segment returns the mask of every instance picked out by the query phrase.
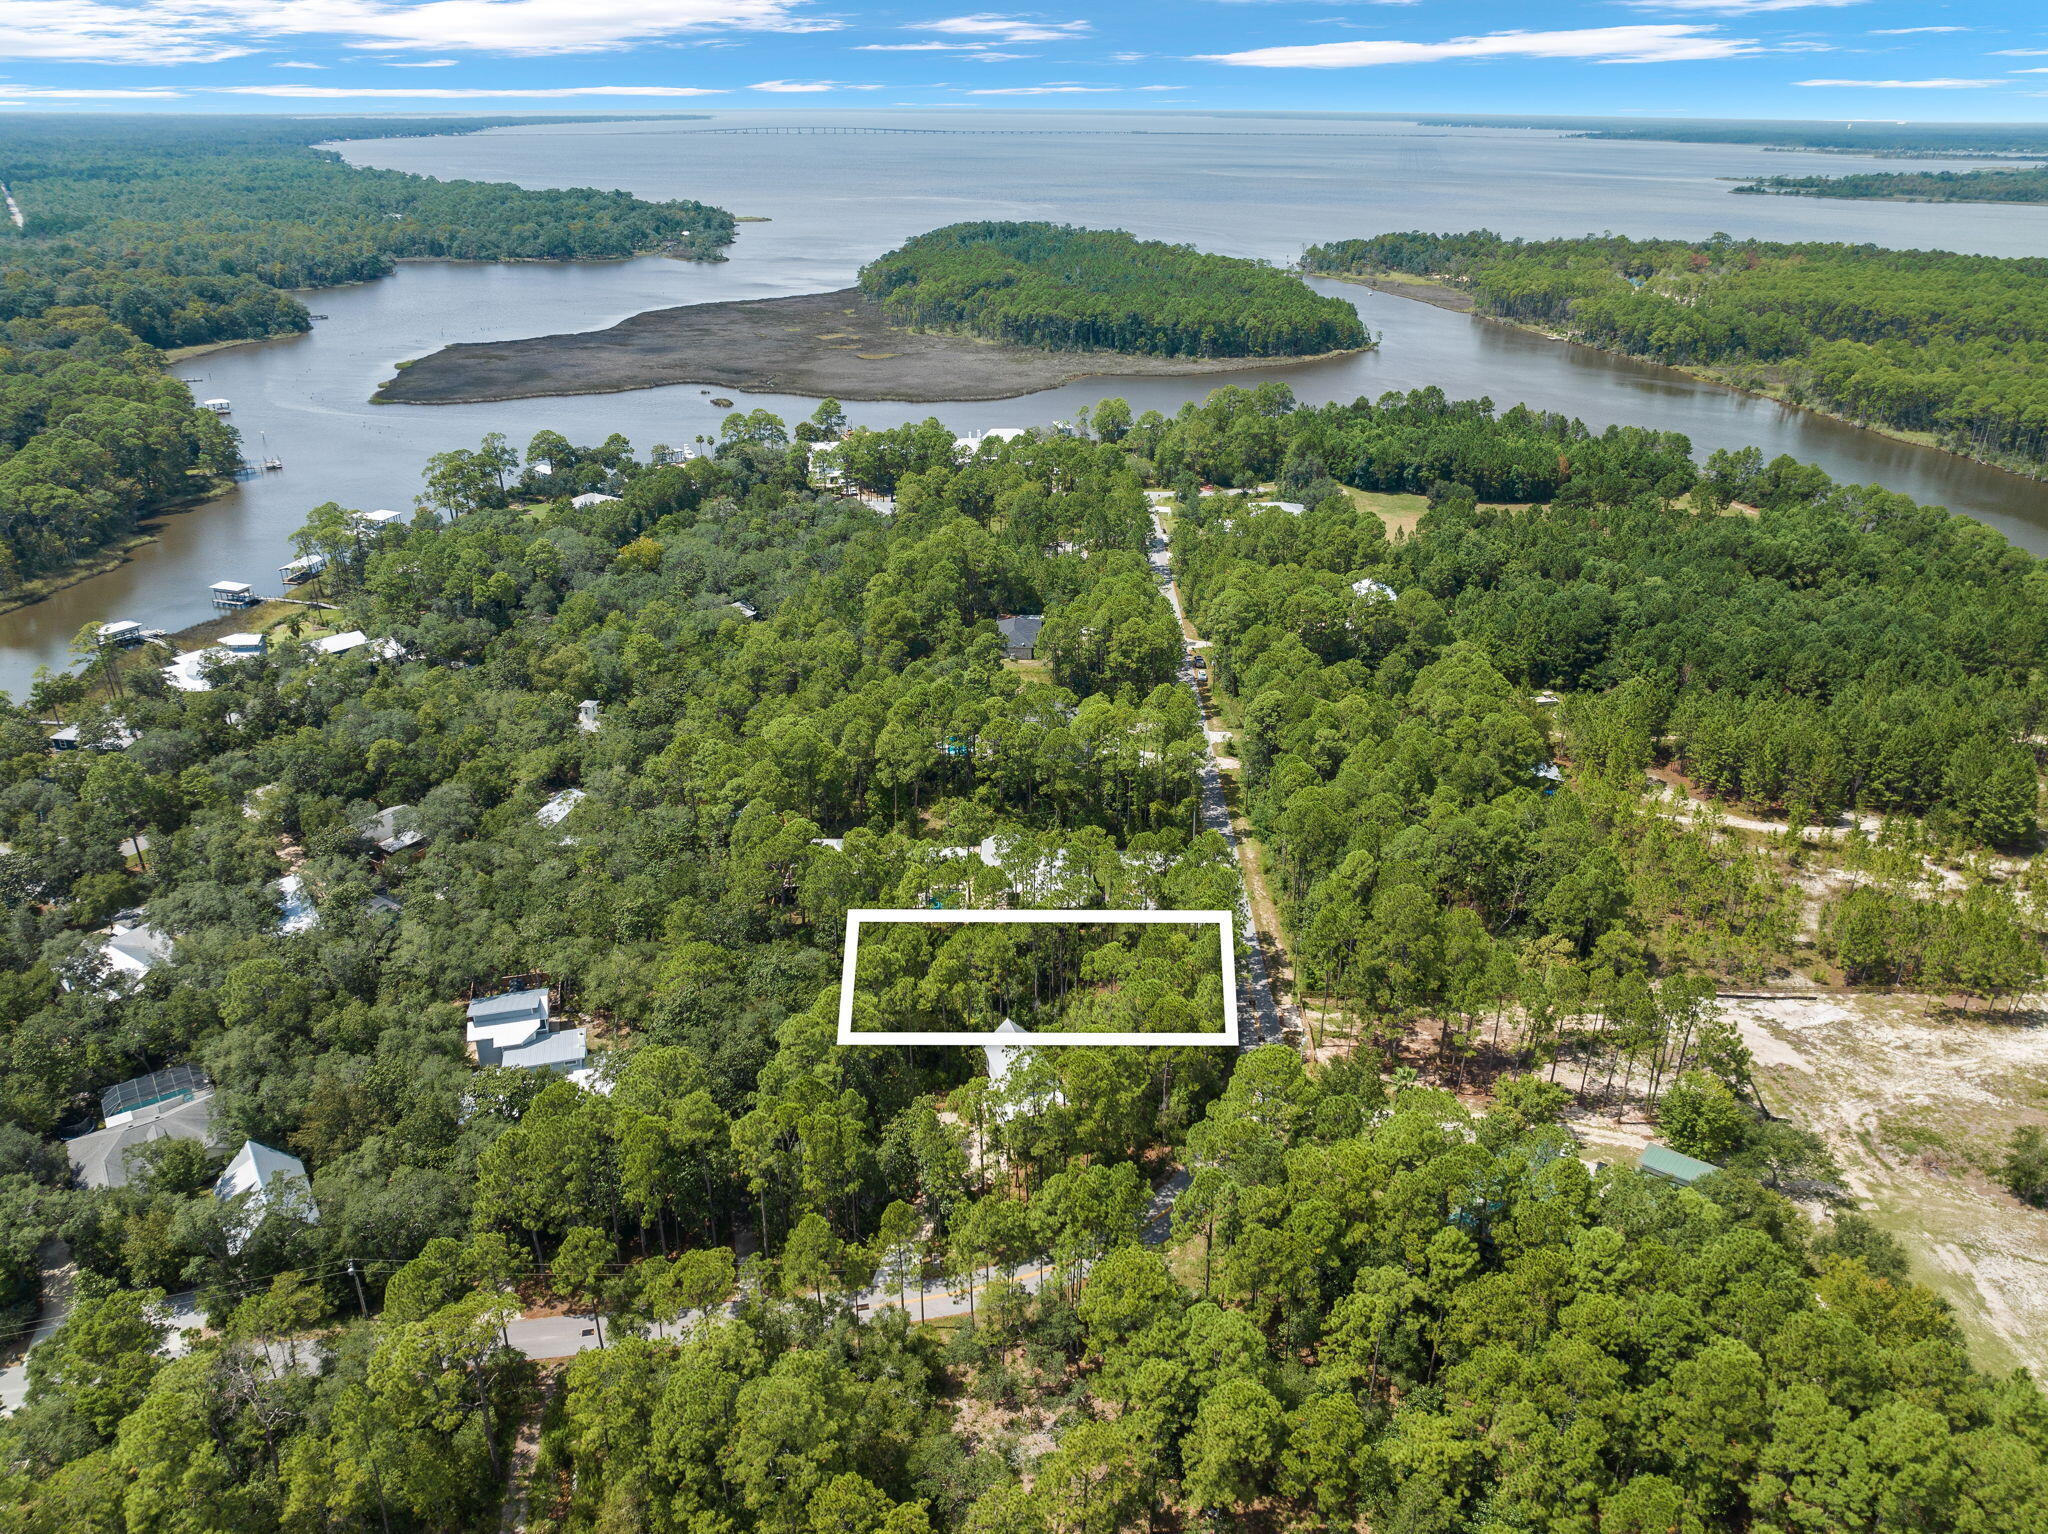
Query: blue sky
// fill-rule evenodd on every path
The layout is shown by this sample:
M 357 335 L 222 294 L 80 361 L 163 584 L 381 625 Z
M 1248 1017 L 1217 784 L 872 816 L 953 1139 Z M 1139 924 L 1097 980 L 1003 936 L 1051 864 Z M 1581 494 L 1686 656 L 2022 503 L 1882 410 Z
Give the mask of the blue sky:
M 2048 122 L 2048 11 L 2033 0 L 1608 0 L 1531 5 L 1475 0 L 1127 0 L 1114 4 L 975 12 L 939 4 L 847 4 L 824 0 L 0 0 L 0 104 L 26 109 L 482 112 L 871 107 L 1350 110 Z

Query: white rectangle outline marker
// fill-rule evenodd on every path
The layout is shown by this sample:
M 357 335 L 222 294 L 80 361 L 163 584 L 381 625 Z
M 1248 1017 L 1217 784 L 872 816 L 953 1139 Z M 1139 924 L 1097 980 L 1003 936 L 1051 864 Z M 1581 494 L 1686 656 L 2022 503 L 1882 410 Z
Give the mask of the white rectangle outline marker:
M 1023 922 L 1027 923 L 1216 924 L 1220 930 L 1225 1029 L 1220 1032 L 1166 1033 L 1033 1033 L 1026 1035 L 1032 1047 L 1121 1046 L 1130 1047 L 1238 1046 L 1240 1041 L 1236 981 L 1233 913 L 1228 911 L 1059 909 L 1047 910 L 975 909 L 849 909 L 839 1008 L 837 1042 L 841 1045 L 911 1046 L 957 1046 L 1016 1045 L 1021 1037 L 1015 1033 L 927 1031 L 855 1032 L 851 1024 L 859 932 L 863 924 L 906 923 Z

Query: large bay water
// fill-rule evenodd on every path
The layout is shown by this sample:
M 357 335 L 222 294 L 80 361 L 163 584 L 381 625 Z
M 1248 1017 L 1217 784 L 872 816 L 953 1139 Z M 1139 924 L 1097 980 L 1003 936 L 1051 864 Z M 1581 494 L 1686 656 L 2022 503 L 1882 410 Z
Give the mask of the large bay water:
M 1342 117 L 1060 113 L 740 113 L 698 120 L 545 126 L 343 146 L 357 164 L 534 186 L 616 186 L 648 198 L 694 197 L 771 222 L 743 224 L 727 263 L 701 265 L 656 259 L 577 265 L 410 264 L 381 282 L 305 295 L 320 319 L 310 334 L 198 356 L 177 369 L 202 397 L 228 397 L 253 459 L 266 449 L 286 466 L 162 524 L 161 536 L 121 567 L 0 619 L 0 687 L 21 694 L 39 664 L 64 665 L 68 640 L 87 621 L 126 618 L 173 630 L 209 616 L 207 586 L 231 578 L 274 592 L 290 534 L 313 504 L 409 508 L 427 455 L 502 430 L 518 445 L 543 426 L 589 442 L 620 431 L 642 448 L 713 433 L 725 412 L 695 386 L 468 406 L 370 406 L 367 397 L 398 361 L 454 343 L 604 327 L 650 307 L 812 292 L 849 284 L 860 264 L 914 233 L 963 218 L 1011 217 L 1114 226 L 1232 254 L 1291 260 L 1306 243 L 1400 229 L 1490 229 L 1528 237 L 1590 233 L 1840 240 L 2007 255 L 2048 255 L 2048 209 L 1731 197 L 1725 177 L 1917 166 L 1732 146 L 1593 141 L 1533 130 L 1461 129 Z M 1687 433 L 1699 453 L 1750 444 L 1818 463 L 1842 480 L 1878 483 L 1980 519 L 2030 551 L 2048 555 L 2048 486 L 1647 367 L 1352 285 L 1324 284 L 1354 302 L 1383 345 L 1358 359 L 1233 375 L 1233 383 L 1281 377 L 1306 401 L 1342 400 L 1435 383 L 1448 393 Z M 881 425 L 932 413 L 956 428 L 1051 423 L 1110 393 L 1169 411 L 1213 380 L 1089 380 L 1009 401 L 931 405 L 849 404 L 854 422 Z M 721 396 L 798 418 L 813 400 L 721 390 Z M 895 132 L 731 131 L 822 126 L 901 129 Z

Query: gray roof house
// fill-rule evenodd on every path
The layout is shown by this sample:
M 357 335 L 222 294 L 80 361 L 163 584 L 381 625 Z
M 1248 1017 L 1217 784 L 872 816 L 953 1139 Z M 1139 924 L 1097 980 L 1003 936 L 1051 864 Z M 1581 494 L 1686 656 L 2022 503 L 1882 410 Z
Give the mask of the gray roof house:
M 174 1067 L 109 1089 L 101 1096 L 105 1127 L 66 1142 L 66 1151 L 78 1181 L 87 1188 L 126 1186 L 128 1179 L 128 1151 L 161 1139 L 187 1139 L 207 1143 L 211 1139 L 212 1089 L 206 1078 L 191 1067 Z
M 999 618 L 995 621 L 1005 644 L 1005 659 L 1032 659 L 1036 642 L 1044 623 L 1042 615 L 1019 615 Z
M 503 1050 L 498 1063 L 509 1068 L 546 1069 L 560 1075 L 583 1069 L 588 1057 L 586 1030 L 580 1027 L 542 1035 L 529 1044 Z
M 319 1214 L 310 1192 L 310 1182 L 302 1161 L 286 1153 L 248 1139 L 217 1180 L 213 1196 L 222 1203 L 248 1195 L 227 1235 L 230 1253 L 238 1253 L 258 1226 L 272 1214 L 285 1214 L 309 1224 L 318 1222 Z
M 401 829 L 401 819 L 410 822 L 413 808 L 408 805 L 396 805 L 378 811 L 362 826 L 360 834 L 373 845 L 379 856 L 390 856 L 424 844 L 428 838 L 416 828 Z

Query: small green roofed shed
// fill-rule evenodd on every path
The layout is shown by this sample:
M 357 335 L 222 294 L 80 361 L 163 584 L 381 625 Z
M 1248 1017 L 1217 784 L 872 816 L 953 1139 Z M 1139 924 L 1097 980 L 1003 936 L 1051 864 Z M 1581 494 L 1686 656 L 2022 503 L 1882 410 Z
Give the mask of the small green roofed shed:
M 1666 1146 L 1654 1143 L 1645 1147 L 1639 1158 L 1639 1168 L 1644 1172 L 1684 1186 L 1688 1186 L 1721 1169 L 1715 1165 L 1678 1152 Z

